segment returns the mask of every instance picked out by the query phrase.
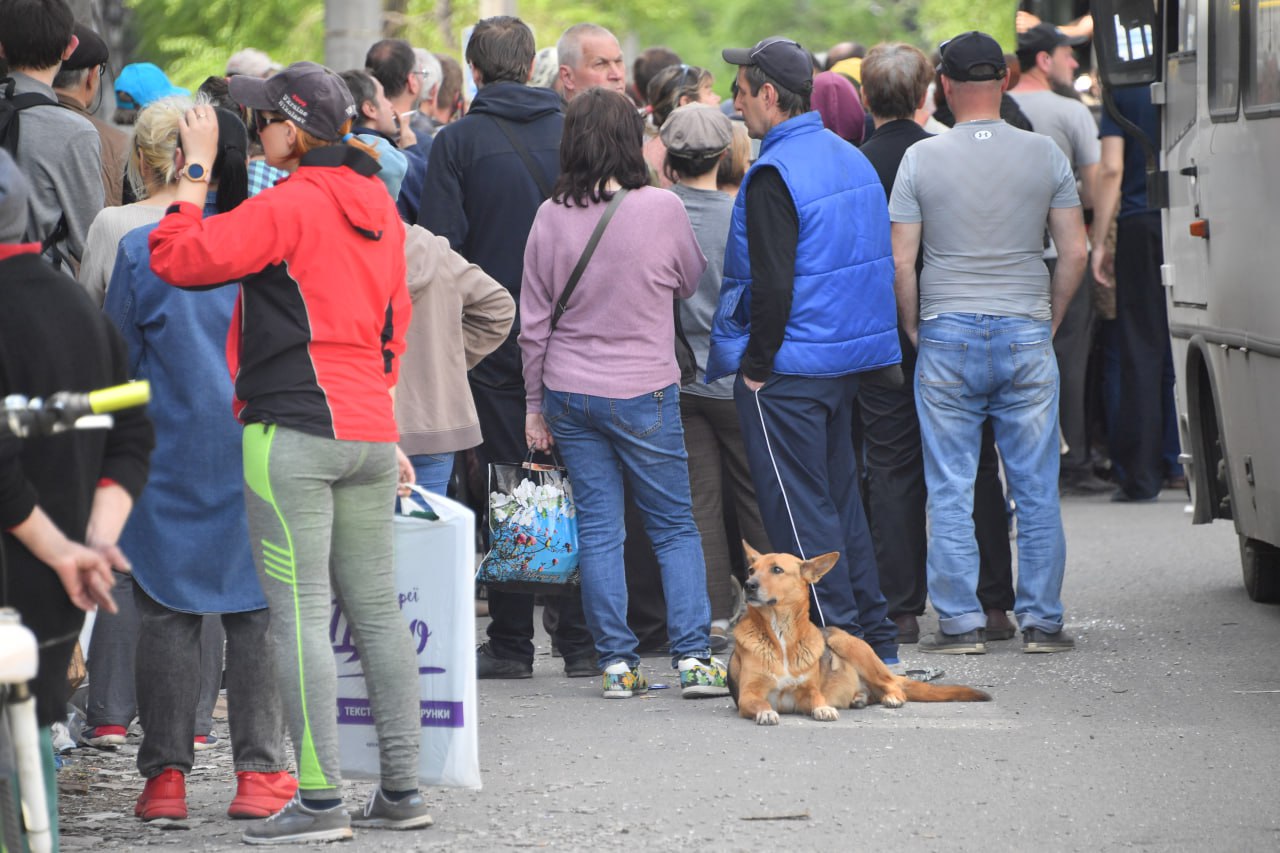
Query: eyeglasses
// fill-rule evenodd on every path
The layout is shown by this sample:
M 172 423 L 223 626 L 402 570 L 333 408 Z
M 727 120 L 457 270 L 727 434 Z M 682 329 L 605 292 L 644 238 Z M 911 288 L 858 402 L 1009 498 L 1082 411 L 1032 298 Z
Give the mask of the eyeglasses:
M 289 121 L 282 117 L 270 117 L 263 113 L 254 111 L 254 124 L 256 132 L 260 136 L 267 127 L 273 124 Z
M 733 81 L 732 81 L 730 90 L 732 99 L 736 99 L 740 93 L 740 89 L 736 75 Z

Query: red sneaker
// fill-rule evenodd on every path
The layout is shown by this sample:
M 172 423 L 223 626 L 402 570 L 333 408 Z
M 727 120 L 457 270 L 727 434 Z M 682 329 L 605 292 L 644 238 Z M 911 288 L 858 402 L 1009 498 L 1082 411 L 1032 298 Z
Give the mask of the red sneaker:
M 82 744 L 101 749 L 112 749 L 126 742 L 127 730 L 124 726 L 107 725 L 89 728 L 82 731 L 80 739 Z
M 235 819 L 262 819 L 277 813 L 293 798 L 298 786 L 297 780 L 285 771 L 270 773 L 246 771 L 237 773 L 237 792 L 227 811 L 228 816 Z
M 182 820 L 187 818 L 188 814 L 185 796 L 185 777 L 178 769 L 166 769 L 158 775 L 147 780 L 143 792 L 139 795 L 135 808 L 135 816 L 147 821 L 163 818 Z

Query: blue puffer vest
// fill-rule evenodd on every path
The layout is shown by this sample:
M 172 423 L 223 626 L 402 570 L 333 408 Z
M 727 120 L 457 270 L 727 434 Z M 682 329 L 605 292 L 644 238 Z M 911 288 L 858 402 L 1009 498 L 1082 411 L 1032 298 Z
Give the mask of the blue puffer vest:
M 810 112 L 779 124 L 764 138 L 760 157 L 743 181 L 733 211 L 724 267 L 724 281 L 711 335 L 711 349 L 706 370 L 707 382 L 738 371 L 749 337 L 751 277 L 747 236 L 745 202 L 751 177 L 764 165 L 776 168 L 790 191 L 799 216 L 799 236 L 791 312 L 784 340 L 774 360 L 773 372 L 810 377 L 833 377 L 900 363 L 889 218 L 884 190 L 873 167 L 857 149 L 824 128 L 818 112 Z

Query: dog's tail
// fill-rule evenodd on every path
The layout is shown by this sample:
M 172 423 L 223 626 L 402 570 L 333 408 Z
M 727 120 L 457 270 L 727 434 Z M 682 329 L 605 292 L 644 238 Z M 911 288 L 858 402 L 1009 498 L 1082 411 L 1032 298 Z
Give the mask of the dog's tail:
M 898 682 L 909 701 L 916 702 L 983 702 L 991 700 L 991 695 L 978 689 L 962 685 L 940 685 L 917 681 L 906 677 L 899 677 Z

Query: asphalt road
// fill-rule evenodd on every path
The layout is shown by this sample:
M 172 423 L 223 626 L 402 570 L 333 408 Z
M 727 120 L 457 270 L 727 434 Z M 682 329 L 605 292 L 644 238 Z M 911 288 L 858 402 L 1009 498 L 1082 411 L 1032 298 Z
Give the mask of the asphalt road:
M 1077 651 L 1055 655 L 1022 655 L 1019 640 L 996 644 L 985 657 L 926 657 L 904 646 L 904 661 L 945 667 L 946 680 L 978 685 L 995 696 L 992 703 L 927 705 L 845 712 L 832 724 L 789 715 L 774 729 L 739 719 L 729 699 L 683 701 L 675 688 L 628 701 L 601 700 L 595 680 L 566 680 L 542 637 L 533 680 L 480 683 L 482 791 L 432 790 L 436 826 L 417 833 L 361 832 L 347 850 L 659 849 L 664 850 L 830 849 L 916 851 L 1279 850 L 1280 838 L 1280 607 L 1253 604 L 1242 591 L 1235 534 L 1227 524 L 1190 527 L 1182 496 L 1168 493 L 1156 504 L 1117 506 L 1104 499 L 1069 499 L 1064 505 L 1069 555 L 1064 597 Z M 238 828 L 220 815 L 230 797 L 229 772 L 194 773 L 191 787 L 193 825 L 186 831 L 142 830 L 126 811 L 140 786 L 120 757 L 111 803 L 63 797 L 67 849 L 162 847 L 192 850 L 237 847 Z M 646 659 L 651 680 L 677 683 L 663 659 Z

